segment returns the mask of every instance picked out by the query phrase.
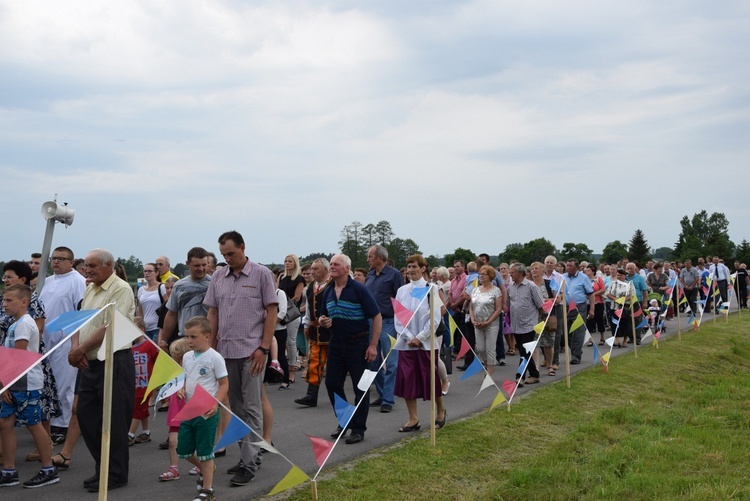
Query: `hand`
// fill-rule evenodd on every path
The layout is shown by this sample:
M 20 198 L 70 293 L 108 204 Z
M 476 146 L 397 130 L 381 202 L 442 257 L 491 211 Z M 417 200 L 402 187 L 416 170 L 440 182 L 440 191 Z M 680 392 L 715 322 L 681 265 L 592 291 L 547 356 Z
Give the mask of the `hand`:
M 159 347 L 166 351 L 167 351 L 168 345 L 168 344 L 165 340 L 161 339 L 159 339 L 158 344 Z
M 369 345 L 366 351 L 365 358 L 366 362 L 370 363 L 374 361 L 376 359 L 377 355 L 377 350 L 376 346 L 372 345 Z
M 186 397 L 186 393 L 184 387 L 179 390 L 178 390 L 176 394 L 177 398 L 181 400 L 185 400 Z
M 422 347 L 422 343 L 421 342 L 418 338 L 414 337 L 407 343 L 407 346 L 414 348 L 420 348 Z
M 218 404 L 214 406 L 214 407 L 210 409 L 203 415 L 206 419 L 211 417 L 217 413 L 218 409 Z
M 7 404 L 12 404 L 13 402 L 13 397 L 10 390 L 6 390 L 2 395 L 2 401 Z M 1 384 L 0 387 L 2 386 Z
M 81 350 L 80 346 L 71 349 L 68 356 L 68 361 L 70 365 L 79 369 L 85 370 L 89 368 L 87 357 L 86 359 L 85 353 Z
M 318 320 L 319 320 L 319 325 L 327 329 L 332 327 L 332 319 L 329 317 L 325 316 L 321 316 Z
M 590 310 L 588 314 L 588 318 L 594 318 L 594 311 Z
M 259 349 L 257 349 L 251 356 L 248 360 L 251 364 L 249 369 L 249 373 L 254 376 L 262 374 L 265 370 L 266 355 Z

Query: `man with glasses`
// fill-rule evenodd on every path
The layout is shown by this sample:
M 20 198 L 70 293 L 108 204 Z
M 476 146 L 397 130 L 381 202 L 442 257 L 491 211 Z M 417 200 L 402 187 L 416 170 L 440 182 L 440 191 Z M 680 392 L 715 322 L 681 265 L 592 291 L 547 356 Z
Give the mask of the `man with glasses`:
M 45 308 L 46 317 L 53 319 L 64 313 L 76 310 L 79 303 L 83 298 L 86 287 L 85 278 L 73 269 L 74 255 L 72 249 L 62 246 L 54 249 L 50 258 L 53 275 L 47 278 L 39 297 Z M 48 356 L 57 385 L 58 394 L 62 409 L 62 415 L 51 419 L 53 441 L 58 444 L 63 441 L 71 418 L 77 369 L 69 364 L 67 355 L 70 350 L 70 338 L 63 345 Z M 50 331 L 46 323 L 43 333 L 43 341 L 48 351 L 60 343 L 65 336 L 62 330 Z
M 159 256 L 155 261 L 155 263 L 157 270 L 158 279 L 160 283 L 165 283 L 170 277 L 174 277 L 178 279 L 181 278 L 171 272 L 170 264 L 170 260 L 165 256 Z

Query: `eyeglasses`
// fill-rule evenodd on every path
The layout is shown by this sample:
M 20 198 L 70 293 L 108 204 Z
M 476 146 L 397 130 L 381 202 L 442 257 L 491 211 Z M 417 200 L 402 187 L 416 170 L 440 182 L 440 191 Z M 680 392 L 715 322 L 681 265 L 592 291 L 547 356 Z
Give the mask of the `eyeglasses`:
M 71 260 L 71 258 L 54 256 L 50 258 L 50 261 L 55 262 L 70 260 Z
M 155 270 L 148 269 L 144 269 L 143 273 L 145 274 L 148 273 L 155 273 Z
M 2 277 L 3 282 L 4 281 L 8 281 L 13 279 L 17 279 L 19 277 L 17 276 L 10 276 L 6 275 Z

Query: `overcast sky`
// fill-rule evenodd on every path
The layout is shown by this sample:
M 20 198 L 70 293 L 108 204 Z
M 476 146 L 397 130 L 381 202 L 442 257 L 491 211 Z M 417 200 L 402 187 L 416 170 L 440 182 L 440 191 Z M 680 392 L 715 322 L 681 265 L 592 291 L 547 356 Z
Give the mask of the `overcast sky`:
M 82 256 L 93 247 L 105 247 L 120 257 L 136 256 L 145 262 L 165 253 L 175 265 L 196 244 L 218 253 L 217 235 L 232 228 L 244 234 L 251 260 L 280 263 L 287 253 L 336 252 L 341 229 L 355 220 L 366 224 L 388 219 L 398 237 L 413 239 L 425 254 L 443 255 L 459 247 L 496 254 L 510 244 L 545 237 L 561 248 L 564 242 L 583 242 L 599 253 L 610 240 L 628 241 L 639 227 L 653 248 L 675 245 L 681 217 L 704 210 L 725 213 L 733 242 L 750 239 L 749 92 L 750 3 L 687 1 L 407 1 L 347 2 L 135 1 L 121 2 L 0 0 L 0 206 L 6 218 L 0 260 L 23 259 L 41 249 L 45 226 L 39 207 L 56 194 L 77 211 L 72 227 L 56 226 L 53 246 L 66 245 Z

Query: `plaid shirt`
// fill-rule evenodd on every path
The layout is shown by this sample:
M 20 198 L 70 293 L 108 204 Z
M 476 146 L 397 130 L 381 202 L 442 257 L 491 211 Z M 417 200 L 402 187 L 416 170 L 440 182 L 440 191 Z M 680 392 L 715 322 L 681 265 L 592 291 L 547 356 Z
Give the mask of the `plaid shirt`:
M 269 269 L 248 260 L 237 277 L 228 266 L 213 275 L 204 300 L 206 307 L 218 309 L 218 340 L 217 351 L 226 359 L 238 359 L 250 357 L 260 345 L 263 337 L 267 305 L 278 303 L 273 275 Z

